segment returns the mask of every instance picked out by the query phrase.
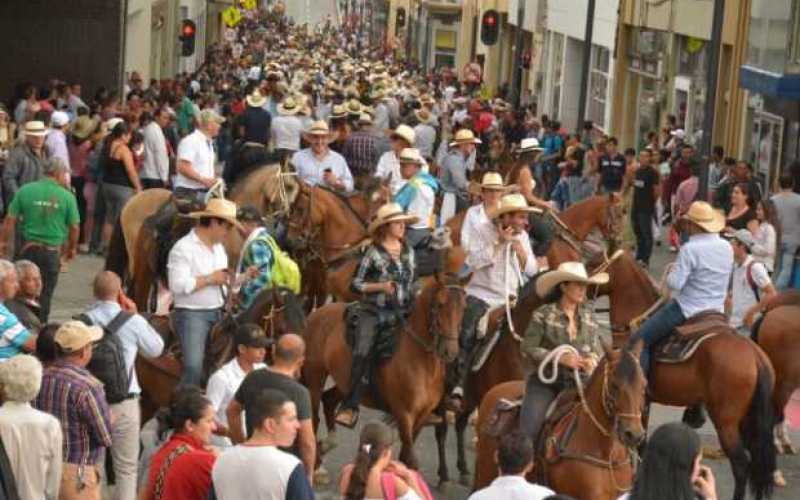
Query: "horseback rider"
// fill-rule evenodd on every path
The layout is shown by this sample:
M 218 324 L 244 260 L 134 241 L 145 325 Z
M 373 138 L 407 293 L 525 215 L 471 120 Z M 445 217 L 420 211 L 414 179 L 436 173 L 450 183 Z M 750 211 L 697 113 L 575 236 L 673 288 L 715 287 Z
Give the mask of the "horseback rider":
M 238 292 L 240 310 L 246 310 L 262 290 L 272 285 L 272 266 L 274 260 L 272 248 L 275 243 L 265 226 L 265 220 L 254 205 L 248 204 L 238 209 L 237 218 L 242 227 L 241 233 L 245 239 L 236 269 L 237 281 L 244 281 Z
M 180 141 L 178 148 L 177 174 L 174 185 L 174 197 L 189 200 L 202 206 L 207 193 L 218 181 L 214 171 L 216 158 L 213 142 L 219 133 L 221 125 L 225 122 L 224 118 L 211 109 L 206 109 L 200 112 L 197 129 Z
M 405 182 L 403 186 L 394 197 L 394 201 L 407 213 L 418 217 L 419 221 L 409 225 L 406 231 L 405 241 L 411 248 L 416 248 L 431 236 L 431 228 L 434 223 L 434 214 L 435 196 L 439 189 L 439 183 L 433 176 L 422 170 L 424 160 L 417 149 L 405 148 L 399 154 L 400 174 Z
M 456 382 L 448 403 L 449 407 L 457 411 L 461 411 L 464 395 L 463 390 L 475 350 L 478 323 L 489 310 L 505 305 L 510 306 L 516 299 L 518 291 L 525 281 L 536 274 L 537 266 L 526 229 L 529 214 L 539 209 L 529 207 L 522 195 L 515 193 L 503 196 L 497 206 L 487 212 L 491 222 L 482 224 L 470 239 L 470 246 L 466 250 L 466 263 L 474 271 L 466 288 L 467 295 L 460 336 L 460 350 L 454 373 Z
M 252 93 L 246 96 L 246 109 L 237 119 L 236 127 L 237 141 L 232 161 L 227 162 L 222 176 L 227 185 L 233 185 L 243 172 L 253 165 L 262 164 L 269 160 L 268 148 L 270 139 L 271 119 L 270 113 L 264 107 L 268 100 L 257 87 Z
M 597 285 L 606 283 L 610 277 L 605 272 L 589 277 L 582 262 L 566 262 L 559 265 L 558 269 L 541 275 L 536 282 L 536 293 L 547 302 L 534 312 L 522 345 L 523 353 L 538 367 L 553 350 L 566 344 L 578 350 L 579 356 L 567 353 L 558 358 L 557 374 L 552 382 L 540 380 L 537 370 L 528 375 L 520 417 L 520 425 L 524 432 L 535 441 L 543 424 L 550 405 L 564 389 L 574 387 L 573 369 L 587 375 L 591 373 L 602 353 L 599 341 L 599 327 L 593 310 L 584 304 L 588 285 Z
M 476 234 L 482 226 L 492 224 L 487 212 L 496 208 L 502 195 L 507 188 L 503 183 L 502 176 L 496 172 L 488 172 L 483 175 L 481 183 L 479 186 L 481 199 L 481 203 L 473 206 L 468 209 L 465 216 L 461 231 L 460 240 L 462 247 L 466 248 L 468 253 L 471 246 L 471 242 L 476 238 Z
M 415 143 L 416 137 L 414 130 L 407 125 L 401 124 L 395 130 L 391 131 L 390 138 L 390 143 L 391 149 L 383 153 L 380 157 L 374 172 L 374 176 L 389 181 L 389 185 L 393 196 L 398 194 L 407 181 L 401 174 L 400 155 L 405 148 L 413 148 Z M 424 160 L 420 168 L 427 173 L 428 167 Z
M 645 344 L 641 352 L 640 362 L 645 376 L 649 375 L 651 348 L 656 343 L 672 334 L 674 328 L 701 312 L 712 311 L 723 313 L 730 277 L 734 264 L 732 248 L 719 234 L 725 226 L 725 217 L 705 201 L 694 201 L 681 220 L 689 236 L 688 242 L 681 246 L 675 263 L 669 265 L 666 278 L 667 287 L 677 295 L 663 305 L 643 323 L 639 329 L 631 335 L 629 342 L 631 346 L 640 341 Z
M 481 144 L 481 140 L 476 138 L 472 130 L 464 128 L 456 132 L 453 140 L 449 145 L 451 150 L 444 158 L 440 166 L 439 175 L 442 188 L 445 193 L 442 208 L 442 222 L 459 211 L 467 209 L 469 205 L 468 188 L 468 173 L 474 166 L 474 157 L 476 145 Z
M 358 326 L 353 353 L 350 393 L 342 403 L 336 415 L 337 423 L 351 428 L 357 423 L 359 402 L 367 385 L 373 347 L 377 332 L 402 323 L 412 301 L 411 286 L 415 276 L 415 261 L 413 248 L 404 242 L 407 222 L 412 224 L 418 221 L 418 216 L 405 214 L 398 204 L 391 203 L 381 206 L 368 229 L 373 241 L 363 256 L 351 284 L 352 291 L 362 295 L 358 313 Z
M 536 138 L 525 138 L 520 143 L 519 148 L 515 151 L 516 163 L 509 174 L 508 183 L 518 184 L 521 193 L 525 198 L 529 205 L 536 207 L 544 211 L 553 210 L 552 205 L 535 195 L 536 181 L 532 169 L 532 165 L 537 162 L 540 155 L 544 150 Z M 535 243 L 533 247 L 535 256 L 542 259 L 539 263 L 543 267 L 546 263 L 545 257 L 553 237 L 553 231 L 546 221 L 545 215 L 541 213 L 532 213 L 529 222 L 529 233 L 531 238 Z
M 330 144 L 334 137 L 325 121 L 315 121 L 303 135 L 304 139 L 309 143 L 310 147 L 297 152 L 291 157 L 291 163 L 297 172 L 299 179 L 308 184 L 314 186 L 319 184 L 335 190 L 349 192 L 353 190 L 354 184 L 353 178 L 345 160 L 340 154 L 330 149 Z

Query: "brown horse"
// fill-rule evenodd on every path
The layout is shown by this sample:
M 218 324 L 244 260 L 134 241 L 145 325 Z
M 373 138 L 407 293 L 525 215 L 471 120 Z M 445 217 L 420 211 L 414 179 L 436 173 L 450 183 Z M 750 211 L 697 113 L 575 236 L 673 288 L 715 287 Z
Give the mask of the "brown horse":
M 775 375 L 772 365 L 762 350 L 752 341 L 739 335 L 723 332 L 703 342 L 689 360 L 681 363 L 654 363 L 649 382 L 649 394 L 654 402 L 669 405 L 690 407 L 703 403 L 707 408 L 723 450 L 730 460 L 735 480 L 734 500 L 743 500 L 748 482 L 757 500 L 770 494 L 773 484 L 773 474 L 776 469 L 776 452 L 772 435 L 775 418 L 772 400 Z M 628 252 L 611 264 L 609 271 L 611 318 L 616 340 L 624 340 L 625 334 L 618 333 L 656 303 L 658 295 L 654 282 Z
M 233 333 L 240 324 L 253 323 L 259 325 L 272 338 L 291 332 L 299 333 L 304 329 L 305 316 L 300 299 L 287 289 L 271 288 L 261 292 L 249 308 L 236 316 L 228 315 L 212 329 L 207 346 L 204 360 L 206 377 L 210 375 L 235 355 L 233 347 Z M 164 316 L 150 318 L 151 323 L 165 339 L 166 352 L 157 358 L 136 357 L 136 371 L 142 391 L 140 402 L 142 410 L 142 423 L 146 422 L 159 408 L 168 406 L 173 391 L 180 379 L 182 368 L 179 353 L 179 346 L 172 335 L 169 318 Z
M 402 445 L 400 459 L 410 467 L 417 468 L 418 462 L 413 449 L 413 444 L 427 417 L 438 405 L 444 393 L 445 363 L 455 358 L 458 352 L 458 333 L 465 303 L 464 291 L 456 279 L 447 275 L 441 278 L 437 275 L 423 280 L 424 286 L 415 300 L 407 323 L 398 334 L 395 351 L 391 359 L 383 363 L 376 371 L 376 378 L 371 385 L 376 390 L 374 395 L 366 397 L 362 404 L 384 410 L 392 416 L 397 424 Z M 347 304 L 331 302 L 310 314 L 304 335 L 307 343 L 306 360 L 302 371 L 304 381 L 311 394 L 315 431 L 319 423 L 318 412 L 326 378 L 331 375 L 340 393 L 346 393 L 350 387 L 351 352 L 345 339 L 344 315 Z
M 574 422 L 565 442 L 559 439 L 560 449 L 552 450 L 553 428 L 548 426 L 543 431 L 537 444 L 536 467 L 531 480 L 541 480 L 556 492 L 569 495 L 579 500 L 615 500 L 631 485 L 634 473 L 633 456 L 629 450 L 636 447 L 645 435 L 641 417 L 645 401 L 646 381 L 638 362 L 638 353 L 625 350 L 612 351 L 607 348 L 606 355 L 597 367 L 583 389 L 579 386 L 577 402 L 566 417 Z M 496 475 L 495 451 L 497 442 L 485 432 L 492 412 L 501 397 L 519 399 L 524 395 L 525 381 L 519 380 L 500 384 L 487 393 L 479 408 L 475 489 L 485 487 Z

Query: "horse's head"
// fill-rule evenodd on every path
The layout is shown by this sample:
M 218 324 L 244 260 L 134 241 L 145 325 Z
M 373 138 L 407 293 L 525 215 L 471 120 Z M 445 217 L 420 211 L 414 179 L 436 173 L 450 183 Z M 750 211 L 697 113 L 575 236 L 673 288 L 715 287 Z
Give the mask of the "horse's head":
M 313 187 L 303 182 L 298 182 L 296 195 L 290 209 L 288 218 L 287 245 L 293 250 L 302 250 L 307 248 L 310 241 L 315 223 L 313 219 L 313 208 L 312 204 L 313 196 Z
M 459 336 L 461 323 L 466 302 L 465 297 L 465 291 L 461 284 L 454 275 L 446 274 L 442 276 L 436 274 L 431 302 L 430 332 L 438 353 L 448 364 L 457 358 L 459 351 Z
M 389 179 L 383 179 L 378 177 L 368 178 L 362 190 L 365 196 L 367 207 L 367 217 L 364 219 L 368 222 L 371 221 L 378 209 L 383 205 L 390 202 L 392 198 L 390 183 Z
M 625 348 L 618 350 L 613 350 L 604 344 L 606 356 L 602 366 L 597 368 L 603 370 L 603 390 L 602 394 L 604 411 L 613 423 L 613 431 L 617 437 L 626 447 L 633 448 L 639 445 L 646 435 L 642 420 L 642 413 L 645 403 L 645 392 L 647 383 L 639 362 L 641 347 L 633 349 Z
M 599 228 L 609 246 L 611 251 L 621 247 L 623 228 L 623 223 L 626 215 L 622 197 L 617 193 L 609 193 L 603 197 L 602 209 L 595 212 L 596 216 L 599 217 L 596 224 Z
M 265 319 L 268 329 L 267 334 L 272 337 L 275 338 L 287 333 L 292 333 L 301 334 L 305 328 L 305 314 L 302 301 L 296 294 L 287 288 L 279 287 L 274 287 L 272 290 L 272 307 Z

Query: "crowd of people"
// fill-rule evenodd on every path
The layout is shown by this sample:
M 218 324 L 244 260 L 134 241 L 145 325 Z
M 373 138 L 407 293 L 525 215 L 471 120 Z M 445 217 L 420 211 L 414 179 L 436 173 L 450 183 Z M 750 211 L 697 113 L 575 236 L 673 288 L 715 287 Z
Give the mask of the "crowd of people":
M 233 358 L 204 380 L 204 355 L 211 330 L 225 315 L 226 286 L 236 291 L 242 309 L 273 283 L 273 269 L 281 254 L 279 228 L 268 227 L 258 208 L 206 196 L 222 180 L 230 188 L 253 166 L 274 162 L 288 162 L 301 182 L 343 193 L 366 187 L 375 176 L 385 182 L 392 196 L 367 227 L 371 239 L 353 279 L 352 290 L 362 296 L 349 392 L 335 414 L 338 423 L 353 428 L 367 387 L 376 333 L 405 321 L 418 275 L 416 252 L 428 246 L 434 229 L 455 213 L 467 210 L 460 239 L 470 274 L 458 356 L 446 406 L 460 412 L 480 322 L 489 310 L 507 306 L 528 282 L 545 301 L 524 333 L 523 350 L 539 363 L 556 347 L 569 343 L 583 354 L 561 358 L 564 367 L 590 373 L 600 358 L 598 323 L 586 301 L 587 286 L 607 282 L 606 273 L 590 276 L 581 262 L 566 262 L 545 274 L 548 230 L 543 211 L 555 213 L 598 193 L 617 194 L 626 208 L 625 241 L 643 267 L 649 267 L 654 245 L 665 244 L 680 253 L 666 283 L 679 294 L 642 327 L 635 338 L 649 346 L 701 309 L 728 311 L 732 327 L 746 333 L 767 298 L 790 287 L 800 234 L 800 166 L 789 167 L 771 197 L 747 161 L 736 161 L 716 146 L 710 163 L 708 203 L 697 202 L 701 159 L 673 117 L 638 149 L 619 150 L 619 143 L 589 123 L 581 133 L 567 133 L 557 120 L 535 114 L 535 106 L 515 109 L 504 98 L 482 99 L 474 82 L 462 85 L 451 71 L 424 72 L 375 48 L 371 57 L 355 57 L 362 44 L 355 30 L 328 25 L 312 31 L 295 25 L 278 11 L 263 12 L 236 27 L 244 52 L 234 59 L 230 45 L 211 46 L 199 71 L 145 84 L 133 71 L 122 95 L 100 88 L 92 99 L 83 96 L 80 82 L 52 81 L 41 87 L 23 83 L 11 108 L 0 107 L 3 229 L 0 242 L 0 264 L 1 485 L 8 498 L 100 499 L 105 475 L 114 475 L 113 499 L 312 498 L 318 452 L 308 391 L 297 379 L 307 348 L 300 331 L 272 341 L 257 324 L 240 324 L 233 335 Z M 168 187 L 176 197 L 204 205 L 188 214 L 195 226 L 169 250 L 167 266 L 173 325 L 182 355 L 180 382 L 170 404 L 151 421 L 142 423 L 135 358 L 161 356 L 165 342 L 125 295 L 120 277 L 108 270 L 98 273 L 93 282 L 94 303 L 73 320 L 53 324 L 49 315 L 59 276 L 78 253 L 104 256 L 125 204 L 139 192 Z M 670 423 L 653 433 L 629 499 L 716 497 L 713 475 L 700 463 L 697 436 L 685 426 Z M 571 382 L 564 372 L 553 384 L 529 376 L 520 432 L 501 438 L 496 459 L 501 476 L 471 498 L 565 498 L 524 480 L 533 463 L 533 443 L 551 401 Z M 431 499 L 423 476 L 391 458 L 392 432 L 382 424 L 371 421 L 362 427 L 354 462 L 341 472 L 340 491 L 344 498 Z M 235 229 L 245 242 L 239 263 L 229 262 L 223 241 Z M 641 362 L 647 376 L 650 351 L 643 350 Z M 112 466 L 103 473 L 106 454 Z

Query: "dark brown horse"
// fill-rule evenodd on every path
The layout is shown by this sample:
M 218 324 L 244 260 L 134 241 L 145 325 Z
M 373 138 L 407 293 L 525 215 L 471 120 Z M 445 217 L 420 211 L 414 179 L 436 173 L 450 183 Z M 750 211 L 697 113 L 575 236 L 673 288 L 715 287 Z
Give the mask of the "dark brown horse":
M 645 435 L 641 417 L 645 399 L 646 382 L 638 362 L 638 353 L 625 350 L 608 350 L 583 389 L 578 391 L 577 403 L 567 416 L 575 421 L 563 448 L 556 451 L 549 447 L 554 429 L 546 426 L 537 444 L 536 466 L 530 480 L 541 480 L 558 493 L 570 495 L 579 500 L 615 500 L 630 487 L 635 469 L 629 448 L 635 448 Z M 487 393 L 479 409 L 475 489 L 484 487 L 498 474 L 495 459 L 496 441 L 486 433 L 490 415 L 501 397 L 514 400 L 523 397 L 525 381 L 519 380 L 500 384 Z
M 390 360 L 384 362 L 376 371 L 376 378 L 371 385 L 376 395 L 365 397 L 363 404 L 388 412 L 397 424 L 402 445 L 400 459 L 410 467 L 417 468 L 418 462 L 413 449 L 414 442 L 426 419 L 441 401 L 444 392 L 445 364 L 458 354 L 458 334 L 465 303 L 464 290 L 452 276 L 436 276 L 423 279 L 423 289 L 415 299 L 408 321 L 397 335 L 395 351 Z M 311 394 L 315 432 L 319 422 L 318 412 L 327 375 L 332 377 L 340 394 L 348 392 L 350 385 L 351 351 L 345 339 L 344 315 L 346 303 L 330 303 L 311 313 L 304 335 L 307 343 L 306 358 L 302 371 L 303 379 Z
M 248 309 L 235 316 L 231 314 L 227 315 L 211 331 L 204 358 L 205 379 L 236 355 L 233 346 L 233 333 L 240 324 L 251 323 L 261 326 L 268 336 L 275 338 L 285 333 L 300 333 L 304 328 L 305 316 L 300 299 L 287 289 L 279 288 L 270 288 L 261 292 Z M 136 372 L 142 391 L 140 402 L 142 410 L 142 423 L 146 422 L 159 408 L 168 406 L 173 391 L 180 379 L 182 368 L 179 351 L 180 347 L 172 334 L 169 320 L 166 316 L 152 317 L 150 322 L 165 339 L 165 353 L 157 358 L 136 357 Z

